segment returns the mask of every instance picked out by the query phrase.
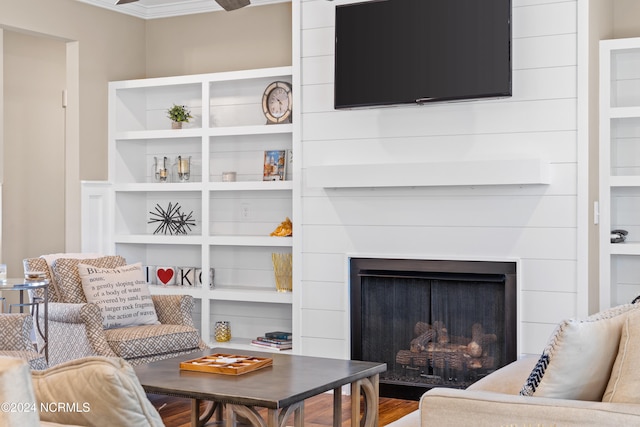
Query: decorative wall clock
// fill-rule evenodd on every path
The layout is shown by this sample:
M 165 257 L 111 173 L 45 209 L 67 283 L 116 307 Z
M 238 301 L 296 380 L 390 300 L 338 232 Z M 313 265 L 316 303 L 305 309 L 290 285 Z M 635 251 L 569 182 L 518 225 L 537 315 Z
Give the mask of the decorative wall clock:
M 267 124 L 287 123 L 291 123 L 292 119 L 292 87 L 288 82 L 280 81 L 276 81 L 267 86 L 264 92 L 262 102 L 263 113 L 267 119 Z

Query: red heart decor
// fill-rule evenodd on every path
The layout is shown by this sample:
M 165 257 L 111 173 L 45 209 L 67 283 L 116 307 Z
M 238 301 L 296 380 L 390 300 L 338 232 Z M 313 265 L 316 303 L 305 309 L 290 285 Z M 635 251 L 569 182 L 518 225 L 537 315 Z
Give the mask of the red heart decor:
M 174 270 L 172 269 L 158 269 L 156 274 L 157 274 L 158 279 L 165 285 L 173 278 L 174 274 Z

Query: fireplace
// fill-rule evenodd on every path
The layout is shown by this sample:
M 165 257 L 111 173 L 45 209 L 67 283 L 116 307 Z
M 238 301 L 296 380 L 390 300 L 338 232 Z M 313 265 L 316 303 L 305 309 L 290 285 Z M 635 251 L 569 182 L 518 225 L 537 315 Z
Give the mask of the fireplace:
M 434 387 L 464 388 L 486 375 L 516 359 L 516 318 L 516 262 L 429 260 L 370 258 L 350 258 L 351 340 L 351 359 L 387 363 L 387 371 L 380 376 L 380 396 L 417 400 L 427 390 Z

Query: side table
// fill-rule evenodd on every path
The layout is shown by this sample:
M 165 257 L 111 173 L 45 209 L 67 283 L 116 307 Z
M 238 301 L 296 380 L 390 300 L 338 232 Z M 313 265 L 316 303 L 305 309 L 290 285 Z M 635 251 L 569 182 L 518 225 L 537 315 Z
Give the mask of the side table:
M 39 352 L 43 353 L 48 364 L 48 289 L 49 281 L 45 279 L 34 279 L 36 280 L 11 278 L 4 281 L 0 281 L 0 291 L 20 291 L 19 302 L 20 312 L 24 312 L 24 307 L 29 306 L 37 306 L 38 302 L 28 302 L 29 296 L 25 299 L 25 291 L 31 291 L 42 288 L 44 297 L 42 302 L 44 311 L 43 313 L 44 321 L 43 327 L 41 327 L 39 318 L 36 314 L 34 324 L 44 343 Z

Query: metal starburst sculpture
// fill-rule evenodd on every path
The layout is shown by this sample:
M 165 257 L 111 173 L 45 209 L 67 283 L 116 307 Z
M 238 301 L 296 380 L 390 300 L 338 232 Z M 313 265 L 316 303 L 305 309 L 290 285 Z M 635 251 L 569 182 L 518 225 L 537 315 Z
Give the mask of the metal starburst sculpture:
M 181 206 L 177 203 L 173 204 L 169 202 L 167 209 L 163 209 L 159 204 L 156 203 L 155 212 L 149 212 L 151 215 L 151 219 L 147 222 L 150 224 L 155 223 L 159 223 L 153 234 L 163 233 L 164 234 L 187 234 L 187 231 L 191 231 L 191 227 L 196 225 L 193 216 L 193 210 L 188 215 L 181 212 Z

